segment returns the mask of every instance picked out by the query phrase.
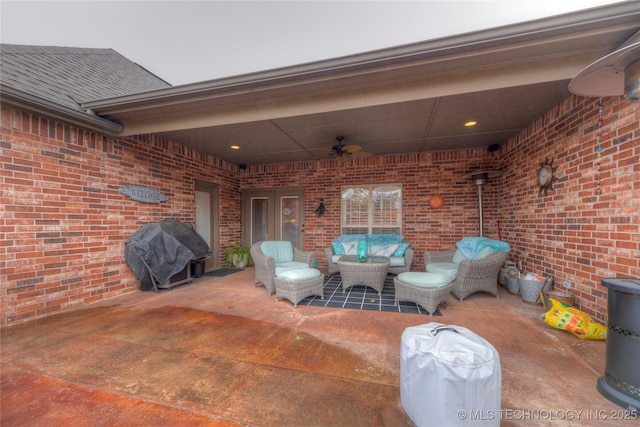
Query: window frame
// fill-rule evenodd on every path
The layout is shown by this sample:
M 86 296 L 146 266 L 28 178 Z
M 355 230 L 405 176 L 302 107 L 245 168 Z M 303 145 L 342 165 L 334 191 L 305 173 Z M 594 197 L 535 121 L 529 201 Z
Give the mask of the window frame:
M 341 234 L 345 235 L 354 234 L 374 234 L 389 233 L 402 234 L 403 191 L 402 183 L 383 183 L 367 184 L 345 185 L 341 185 L 340 224 Z M 398 196 L 392 200 L 399 205 L 392 209 L 394 218 L 393 221 L 375 223 L 381 215 L 376 215 L 376 197 L 374 197 L 376 190 L 386 187 L 393 187 L 390 192 L 399 192 Z M 348 206 L 350 199 L 345 197 L 345 192 L 352 190 L 357 194 L 363 194 L 362 189 L 368 192 L 366 196 L 367 201 L 366 212 L 361 208 L 358 212 L 352 213 L 348 210 Z M 362 218 L 366 213 L 366 224 L 361 221 L 353 222 L 348 219 L 356 216 Z

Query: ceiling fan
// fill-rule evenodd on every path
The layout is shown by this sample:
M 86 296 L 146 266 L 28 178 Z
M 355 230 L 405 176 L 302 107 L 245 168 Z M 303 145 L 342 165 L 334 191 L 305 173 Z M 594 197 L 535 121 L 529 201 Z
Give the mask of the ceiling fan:
M 337 136 L 336 139 L 339 143 L 329 148 L 321 148 L 318 150 L 329 152 L 331 156 L 336 156 L 336 160 L 340 162 L 344 162 L 348 161 L 350 157 L 356 158 L 360 158 L 371 157 L 373 153 L 362 151 L 362 147 L 358 145 L 344 145 L 342 142 L 344 138 L 343 136 Z

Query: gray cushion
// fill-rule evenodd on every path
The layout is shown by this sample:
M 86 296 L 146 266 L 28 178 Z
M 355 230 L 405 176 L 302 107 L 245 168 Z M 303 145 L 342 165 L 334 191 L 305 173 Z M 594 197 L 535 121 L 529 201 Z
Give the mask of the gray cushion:
M 281 274 L 286 271 L 300 269 L 308 269 L 309 265 L 306 263 L 291 261 L 292 262 L 279 263 L 275 265 L 275 270 L 276 276 L 280 277 Z
M 446 277 L 440 274 L 424 272 L 403 272 L 398 275 L 397 279 L 406 284 L 423 288 L 439 288 L 448 285 L 451 281 L 446 279 Z
M 281 263 L 293 261 L 294 257 L 294 253 L 292 244 L 288 241 L 266 241 L 260 244 L 260 248 L 263 254 L 267 256 L 273 257 L 276 264 Z
M 321 272 L 319 270 L 311 268 L 298 268 L 296 269 L 286 270 L 276 276 L 280 279 L 292 281 L 302 281 L 311 279 L 316 278 L 321 276 Z
M 457 274 L 458 268 L 458 264 L 452 263 L 431 263 L 426 266 L 427 272 L 439 274 L 443 275 L 450 282 L 454 280 Z
M 390 258 L 389 256 L 390 262 L 390 267 L 404 267 L 405 265 L 405 260 L 404 256 L 391 256 Z

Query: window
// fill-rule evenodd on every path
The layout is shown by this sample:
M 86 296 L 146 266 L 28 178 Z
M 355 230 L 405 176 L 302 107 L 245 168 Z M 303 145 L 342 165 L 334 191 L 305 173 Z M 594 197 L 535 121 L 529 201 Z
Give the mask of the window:
M 402 234 L 402 189 L 400 184 L 383 184 L 381 185 L 342 186 L 341 202 L 341 234 L 370 234 L 391 233 Z

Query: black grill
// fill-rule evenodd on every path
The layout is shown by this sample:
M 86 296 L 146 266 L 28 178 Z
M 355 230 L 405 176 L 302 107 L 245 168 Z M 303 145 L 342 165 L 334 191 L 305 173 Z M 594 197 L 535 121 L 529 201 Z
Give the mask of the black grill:
M 125 244 L 125 258 L 127 263 L 137 275 L 141 282 L 140 290 L 158 290 L 158 288 L 169 287 L 173 284 L 190 281 L 190 264 L 194 261 L 201 261 L 211 256 L 211 251 L 209 246 L 190 224 L 181 222 L 174 219 L 166 219 L 161 221 L 148 224 L 140 228 Z

